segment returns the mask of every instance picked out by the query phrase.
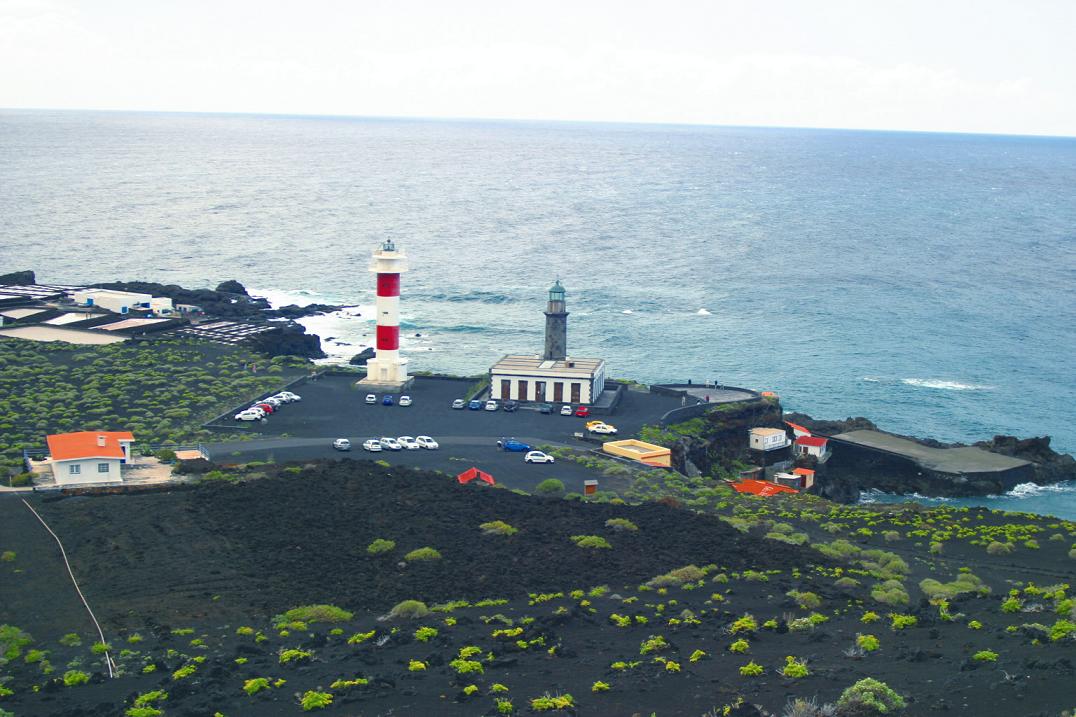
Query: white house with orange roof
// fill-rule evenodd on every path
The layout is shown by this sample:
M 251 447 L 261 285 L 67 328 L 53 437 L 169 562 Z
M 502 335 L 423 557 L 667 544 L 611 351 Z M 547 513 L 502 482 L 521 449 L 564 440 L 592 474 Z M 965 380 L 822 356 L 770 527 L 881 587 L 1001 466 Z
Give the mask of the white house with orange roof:
M 58 485 L 73 484 L 86 484 L 122 481 L 121 466 L 131 460 L 131 447 L 135 437 L 129 432 L 86 431 L 73 433 L 48 435 L 47 439 L 55 481 Z

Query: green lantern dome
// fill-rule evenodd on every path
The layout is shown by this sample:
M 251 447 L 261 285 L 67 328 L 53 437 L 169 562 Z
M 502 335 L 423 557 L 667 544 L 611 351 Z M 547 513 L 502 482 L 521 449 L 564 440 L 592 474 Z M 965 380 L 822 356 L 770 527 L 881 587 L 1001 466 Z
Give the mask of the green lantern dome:
M 558 278 L 549 291 L 549 302 L 565 302 L 565 290 Z

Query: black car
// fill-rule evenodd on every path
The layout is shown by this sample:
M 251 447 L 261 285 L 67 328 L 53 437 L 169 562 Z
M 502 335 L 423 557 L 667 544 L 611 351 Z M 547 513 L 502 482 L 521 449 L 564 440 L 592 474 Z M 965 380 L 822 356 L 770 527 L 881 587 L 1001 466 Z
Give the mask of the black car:
M 552 404 L 547 403 L 543 403 L 539 405 L 540 413 L 545 414 L 552 414 L 554 408 Z
M 507 400 L 503 402 L 502 407 L 505 412 L 512 412 L 516 411 L 519 405 L 517 401 L 511 400 Z

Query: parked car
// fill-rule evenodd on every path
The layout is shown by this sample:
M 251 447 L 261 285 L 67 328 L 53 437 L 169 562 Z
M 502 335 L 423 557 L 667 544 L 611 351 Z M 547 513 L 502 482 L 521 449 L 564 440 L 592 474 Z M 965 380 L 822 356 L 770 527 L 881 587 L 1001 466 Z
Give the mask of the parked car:
M 434 450 L 439 448 L 438 442 L 429 436 L 419 436 L 415 439 L 419 446 L 425 449 Z
M 272 397 L 260 399 L 259 403 L 264 403 L 269 405 L 275 409 L 283 405 L 284 401 L 280 399 Z
M 545 414 L 552 414 L 554 408 L 552 404 L 547 403 L 539 404 L 539 409 L 540 413 Z
M 566 404 L 561 407 L 560 411 L 560 415 L 565 416 L 571 416 L 573 412 L 572 406 Z
M 332 446 L 335 449 L 339 451 L 351 451 L 351 444 L 348 438 L 340 438 L 333 441 Z
M 383 450 L 380 441 L 377 439 L 368 439 L 363 444 L 363 448 L 368 451 L 373 452 L 379 452 Z
M 289 402 L 298 402 L 302 400 L 301 396 L 292 392 L 288 391 L 284 391 L 277 395 L 285 397 Z
M 470 401 L 468 405 L 468 410 L 481 410 L 483 406 L 482 402 L 477 399 Z
M 402 447 L 396 439 L 391 437 L 380 437 L 379 442 L 384 449 L 396 451 L 402 450 Z
M 518 401 L 511 400 L 507 400 L 503 402 L 502 408 L 506 412 L 512 412 L 516 411 L 519 405 Z
M 524 459 L 526 463 L 554 463 L 555 461 L 554 457 L 541 451 L 530 451 L 525 455 Z
M 251 406 L 243 410 L 243 412 L 248 413 L 255 413 L 260 416 L 264 416 L 268 415 L 266 411 L 259 407 L 255 406 Z
M 497 411 L 499 407 L 498 401 L 492 399 L 486 401 L 484 408 L 487 411 Z
M 584 405 L 580 405 L 575 411 L 575 416 L 584 418 L 589 417 L 590 413 L 589 408 Z
M 368 394 L 365 399 L 365 404 L 377 404 L 377 396 L 374 394 Z
M 255 407 L 261 408 L 266 414 L 272 414 L 275 410 L 273 406 L 267 403 L 261 402 L 256 404 L 255 403 Z
M 234 419 L 237 421 L 256 421 L 264 418 L 264 414 L 258 412 L 248 411 L 242 411 L 239 413 L 235 414 Z
M 412 401 L 411 397 L 407 395 L 402 395 L 399 400 L 399 406 L 404 407 L 412 405 Z
M 391 395 L 385 395 L 382 400 L 382 405 L 386 406 L 390 406 L 394 405 L 394 397 Z
M 531 450 L 531 446 L 514 439 L 502 439 L 497 441 L 497 447 L 505 451 L 516 452 L 525 452 Z
M 616 435 L 618 431 L 616 427 L 599 421 L 600 422 L 592 422 L 591 424 L 587 424 L 587 430 L 592 433 L 604 435 Z
M 464 409 L 466 406 L 466 402 L 461 398 L 454 400 L 452 404 L 452 409 Z
M 421 448 L 415 438 L 408 436 L 400 436 L 396 440 L 402 448 L 408 450 L 417 450 Z

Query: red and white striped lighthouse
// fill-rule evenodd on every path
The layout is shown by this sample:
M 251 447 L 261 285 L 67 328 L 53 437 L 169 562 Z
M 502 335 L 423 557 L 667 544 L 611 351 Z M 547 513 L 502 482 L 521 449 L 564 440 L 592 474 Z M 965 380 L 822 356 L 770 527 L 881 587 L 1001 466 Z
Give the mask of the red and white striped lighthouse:
M 399 315 L 400 275 L 408 270 L 406 254 L 396 248 L 392 240 L 387 240 L 373 254 L 369 268 L 377 276 L 376 309 L 377 317 L 375 350 L 377 355 L 367 362 L 367 376 L 359 384 L 379 387 L 388 390 L 400 390 L 411 380 L 407 373 L 407 360 L 399 355 Z

